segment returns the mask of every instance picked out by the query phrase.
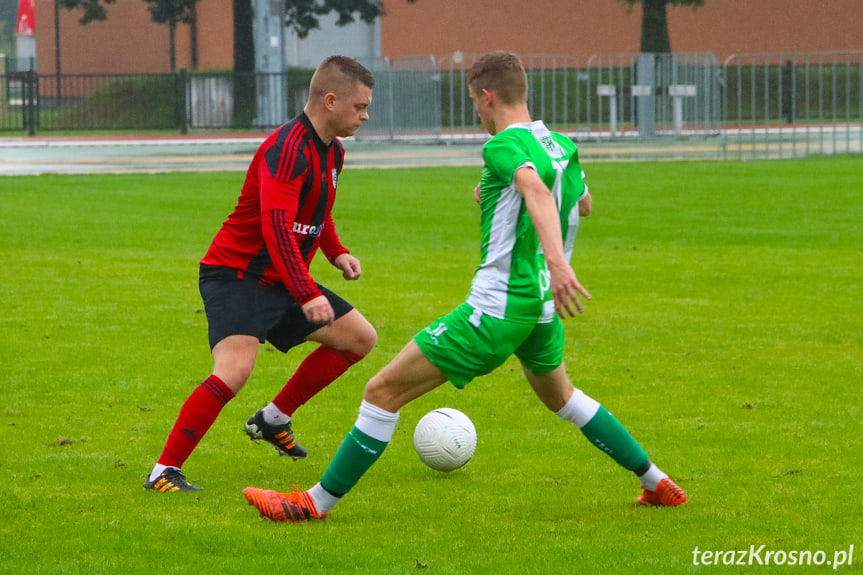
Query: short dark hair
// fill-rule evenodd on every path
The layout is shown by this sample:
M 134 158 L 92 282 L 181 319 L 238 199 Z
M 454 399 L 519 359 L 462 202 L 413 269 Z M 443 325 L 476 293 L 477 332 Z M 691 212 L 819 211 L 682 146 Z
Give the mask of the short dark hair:
M 468 85 L 477 94 L 484 89 L 495 92 L 504 104 L 513 104 L 527 101 L 527 82 L 526 73 L 520 60 L 516 54 L 508 51 L 495 51 L 480 56 L 475 62 L 467 74 L 466 80 Z
M 310 91 L 312 95 L 321 96 L 328 92 L 338 92 L 348 90 L 352 91 L 357 82 L 361 83 L 370 89 L 374 88 L 374 79 L 370 71 L 353 58 L 338 55 L 334 55 L 327 58 L 318 66 L 311 80 Z

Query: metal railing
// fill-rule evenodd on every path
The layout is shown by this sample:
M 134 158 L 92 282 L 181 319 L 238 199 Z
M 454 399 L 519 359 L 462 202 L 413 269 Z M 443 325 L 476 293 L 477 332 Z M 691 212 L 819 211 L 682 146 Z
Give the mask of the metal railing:
M 358 134 L 361 139 L 417 139 L 426 140 L 439 138 L 441 131 L 440 77 L 435 59 L 429 55 L 394 59 L 364 59 L 360 61 L 375 75 L 375 87 L 369 112 L 370 119 Z
M 570 131 L 577 115 L 573 111 L 573 104 L 578 109 L 577 95 L 574 91 L 578 70 L 571 62 L 571 58 L 564 55 L 521 55 L 527 73 L 529 97 L 528 105 L 533 117 L 541 118 L 549 125 L 557 129 Z M 442 133 L 451 139 L 485 137 L 485 132 L 474 110 L 465 77 L 479 54 L 457 52 L 440 59 L 439 72 L 441 81 L 442 123 Z
M 181 75 L 168 74 L 134 75 L 42 75 L 33 72 L 12 72 L 0 77 L 0 130 L 28 132 L 32 136 L 38 131 L 111 130 L 140 130 L 179 129 L 183 122 Z
M 626 54 L 593 56 L 589 59 L 585 77 L 587 102 L 586 123 L 590 127 L 599 126 L 601 132 L 607 127 L 610 138 L 625 135 L 648 137 L 659 135 L 717 135 L 720 127 L 720 70 L 718 61 L 713 53 L 690 53 L 686 54 Z
M 703 157 L 770 158 L 819 153 L 860 153 L 863 143 L 863 51 L 817 53 L 733 55 L 721 65 L 711 53 L 675 54 L 607 54 L 591 56 L 582 66 L 563 55 L 522 55 L 529 82 L 529 106 L 532 116 L 575 139 L 620 148 L 633 142 L 640 146 L 684 142 L 691 151 L 699 141 Z M 0 69 L 0 131 L 35 132 L 101 130 L 271 130 L 297 114 L 305 103 L 312 70 L 292 69 L 283 74 L 192 73 L 133 75 L 58 75 Z M 438 141 L 483 140 L 486 136 L 469 97 L 466 76 L 477 55 L 456 53 L 437 59 L 430 57 L 363 60 L 377 78 L 368 123 L 358 134 L 359 139 Z
M 859 153 L 863 150 L 863 50 L 839 52 L 743 54 L 730 56 L 723 65 L 724 85 L 723 110 L 727 155 L 739 158 L 780 158 L 814 154 Z

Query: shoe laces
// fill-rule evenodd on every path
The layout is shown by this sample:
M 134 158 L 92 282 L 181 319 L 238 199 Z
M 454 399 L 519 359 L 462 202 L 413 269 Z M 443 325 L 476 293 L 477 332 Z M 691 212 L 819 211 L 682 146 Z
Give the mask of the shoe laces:
M 682 488 L 670 481 L 663 481 L 664 488 L 665 492 L 665 497 L 662 499 L 667 499 L 672 501 L 676 501 L 681 499 L 685 497 L 685 493 Z

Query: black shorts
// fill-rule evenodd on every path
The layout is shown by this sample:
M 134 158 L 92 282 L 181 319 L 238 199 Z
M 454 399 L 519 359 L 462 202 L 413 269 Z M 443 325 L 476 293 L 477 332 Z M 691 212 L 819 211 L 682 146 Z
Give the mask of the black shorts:
M 239 277 L 236 269 L 201 264 L 199 275 L 199 288 L 203 300 L 208 323 L 209 344 L 211 349 L 221 340 L 232 335 L 250 335 L 258 338 L 261 343 L 268 341 L 279 350 L 285 352 L 304 341 L 307 336 L 323 326 L 307 321 L 301 306 L 282 284 L 266 285 L 259 283 L 258 278 L 253 276 Z M 329 301 L 337 319 L 345 315 L 353 309 L 351 304 L 318 283 L 318 288 Z

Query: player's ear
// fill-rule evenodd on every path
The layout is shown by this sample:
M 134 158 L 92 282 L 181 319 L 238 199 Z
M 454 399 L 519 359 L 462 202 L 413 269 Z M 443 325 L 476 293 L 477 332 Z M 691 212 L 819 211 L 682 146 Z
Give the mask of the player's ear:
M 329 110 L 333 110 L 335 106 L 336 94 L 329 92 L 324 95 L 323 101 L 325 108 Z

